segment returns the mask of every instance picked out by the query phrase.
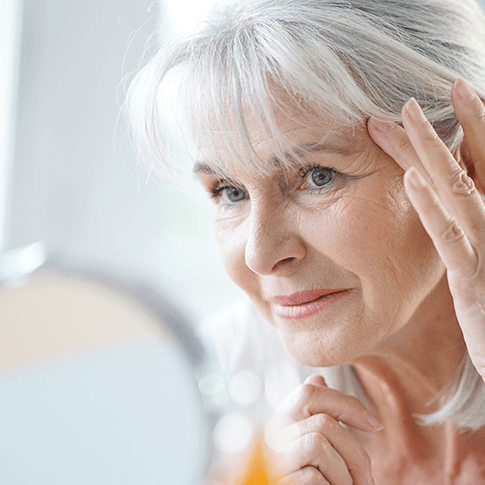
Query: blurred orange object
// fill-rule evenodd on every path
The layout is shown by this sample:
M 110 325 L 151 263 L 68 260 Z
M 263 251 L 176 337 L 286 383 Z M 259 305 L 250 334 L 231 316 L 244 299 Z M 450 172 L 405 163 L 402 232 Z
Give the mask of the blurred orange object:
M 261 436 L 256 439 L 253 447 L 251 451 L 248 455 L 248 463 L 240 475 L 240 479 L 235 481 L 233 485 L 275 485 L 275 480 L 272 478 L 270 462 L 268 458 L 268 451 L 262 436 Z

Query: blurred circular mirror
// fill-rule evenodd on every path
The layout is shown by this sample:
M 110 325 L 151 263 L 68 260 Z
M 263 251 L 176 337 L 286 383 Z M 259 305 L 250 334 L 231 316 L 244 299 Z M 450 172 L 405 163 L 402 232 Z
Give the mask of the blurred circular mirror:
M 139 484 L 194 485 L 202 480 L 208 459 L 208 429 L 194 374 L 203 361 L 203 351 L 188 325 L 179 314 L 149 288 L 123 283 L 109 276 L 69 270 L 58 264 L 45 264 L 25 275 L 30 249 L 11 255 L 0 256 L 0 346 L 0 483 L 15 485 Z

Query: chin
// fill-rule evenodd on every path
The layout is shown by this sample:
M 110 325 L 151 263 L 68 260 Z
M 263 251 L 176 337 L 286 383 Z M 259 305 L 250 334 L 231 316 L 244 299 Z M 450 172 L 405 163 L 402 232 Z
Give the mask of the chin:
M 342 327 L 338 329 L 333 328 L 322 331 L 321 327 L 318 331 L 307 329 L 296 331 L 292 328 L 277 326 L 278 331 L 283 344 L 287 352 L 294 360 L 303 365 L 311 367 L 330 367 L 347 363 L 369 351 L 373 347 L 373 343 L 370 338 L 356 332 L 345 331 Z
M 275 327 L 287 352 L 294 360 L 303 365 L 313 367 L 329 367 L 347 363 L 373 349 L 379 340 L 387 331 L 386 326 L 374 318 L 369 318 L 362 303 L 354 301 L 352 305 L 341 305 L 311 317 L 294 320 L 279 318 L 273 314 L 270 321 Z

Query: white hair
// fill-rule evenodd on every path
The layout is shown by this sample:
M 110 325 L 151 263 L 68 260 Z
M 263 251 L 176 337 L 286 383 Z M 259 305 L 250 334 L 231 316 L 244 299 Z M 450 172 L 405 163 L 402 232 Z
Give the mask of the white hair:
M 292 148 L 291 140 L 278 128 L 277 115 L 282 112 L 306 126 L 313 126 L 318 119 L 330 120 L 331 124 L 325 135 L 342 126 L 364 126 L 370 116 L 401 122 L 401 107 L 412 95 L 416 98 L 439 135 L 451 150 L 457 150 L 463 139 L 463 132 L 453 110 L 450 95 L 452 84 L 462 77 L 485 99 L 485 16 L 474 0 L 236 0 L 218 7 L 192 36 L 178 40 L 157 53 L 135 78 L 128 92 L 127 103 L 134 141 L 142 158 L 166 176 L 177 171 L 177 159 L 192 160 L 200 156 L 223 163 L 211 134 L 214 129 L 221 133 L 235 160 L 254 173 L 264 173 L 267 167 L 259 160 L 251 144 L 247 124 L 249 119 L 267 133 L 276 156 Z M 468 360 L 442 410 L 421 418 L 426 425 L 451 420 L 461 427 L 476 429 L 485 425 L 485 385 Z

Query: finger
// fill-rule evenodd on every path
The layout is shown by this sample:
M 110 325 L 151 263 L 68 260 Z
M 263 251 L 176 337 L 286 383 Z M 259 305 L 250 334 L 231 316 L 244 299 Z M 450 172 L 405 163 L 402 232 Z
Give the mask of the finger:
M 343 458 L 354 484 L 357 485 L 362 484 L 367 485 L 372 475 L 369 457 L 364 449 L 357 441 L 348 430 L 343 427 L 334 419 L 330 415 L 318 414 L 304 420 L 293 424 L 283 429 L 272 438 L 274 444 L 282 448 L 304 436 L 311 433 L 316 432 L 325 437 L 333 448 Z M 328 480 L 329 478 L 324 474 Z
M 433 184 L 426 170 L 418 156 L 404 128 L 393 122 L 377 120 L 376 118 L 371 117 L 368 124 L 368 130 L 371 137 L 376 144 L 383 150 L 405 171 L 413 165 L 421 173 L 428 183 Z
M 483 353 L 483 342 L 485 338 L 485 298 L 483 298 L 483 283 L 477 254 L 462 230 L 455 221 L 444 209 L 435 193 L 425 183 L 416 170 L 412 168 L 405 175 L 404 180 L 407 193 L 420 218 L 423 225 L 432 239 L 439 254 L 446 266 L 448 279 L 458 320 L 462 329 L 467 348 L 472 361 L 481 376 L 485 376 L 485 357 Z
M 285 477 L 277 482 L 277 485 L 331 485 L 321 474 L 316 468 L 311 466 L 307 466 L 300 470 Z
M 485 187 L 485 107 L 482 101 L 472 89 L 468 86 L 464 80 L 459 79 L 452 88 L 451 97 L 457 117 L 464 131 L 468 154 L 473 164 L 474 171 L 482 189 Z
M 324 377 L 319 374 L 314 374 L 310 376 L 305 380 L 305 383 L 327 387 L 328 387 L 324 378 Z
M 405 128 L 411 142 L 436 188 L 439 198 L 449 213 L 456 217 L 467 235 L 475 241 L 481 241 L 485 235 L 485 207 L 482 199 L 475 187 L 472 180 L 461 167 L 429 123 L 415 99 L 411 98 L 404 106 L 402 115 Z
M 416 210 L 425 229 L 431 238 L 449 273 L 461 274 L 466 276 L 474 272 L 478 263 L 476 254 L 464 232 L 455 219 L 446 211 L 437 195 L 428 185 L 415 168 L 410 168 L 406 173 L 404 179 L 404 185 L 410 200 Z
M 277 466 L 277 472 L 287 475 L 294 473 L 308 466 L 311 466 L 318 470 L 323 477 L 331 484 L 340 485 L 352 485 L 352 478 L 345 462 L 341 455 L 335 450 L 325 436 L 317 432 L 311 432 L 302 436 L 298 439 L 289 443 L 275 453 L 275 458 Z
M 360 430 L 369 432 L 381 429 L 382 425 L 376 417 L 366 409 L 364 405 L 356 398 L 336 390 L 319 385 L 304 383 L 297 388 L 284 402 L 277 412 L 277 415 L 284 415 L 294 421 L 299 421 L 315 414 L 328 414 L 335 419 Z

